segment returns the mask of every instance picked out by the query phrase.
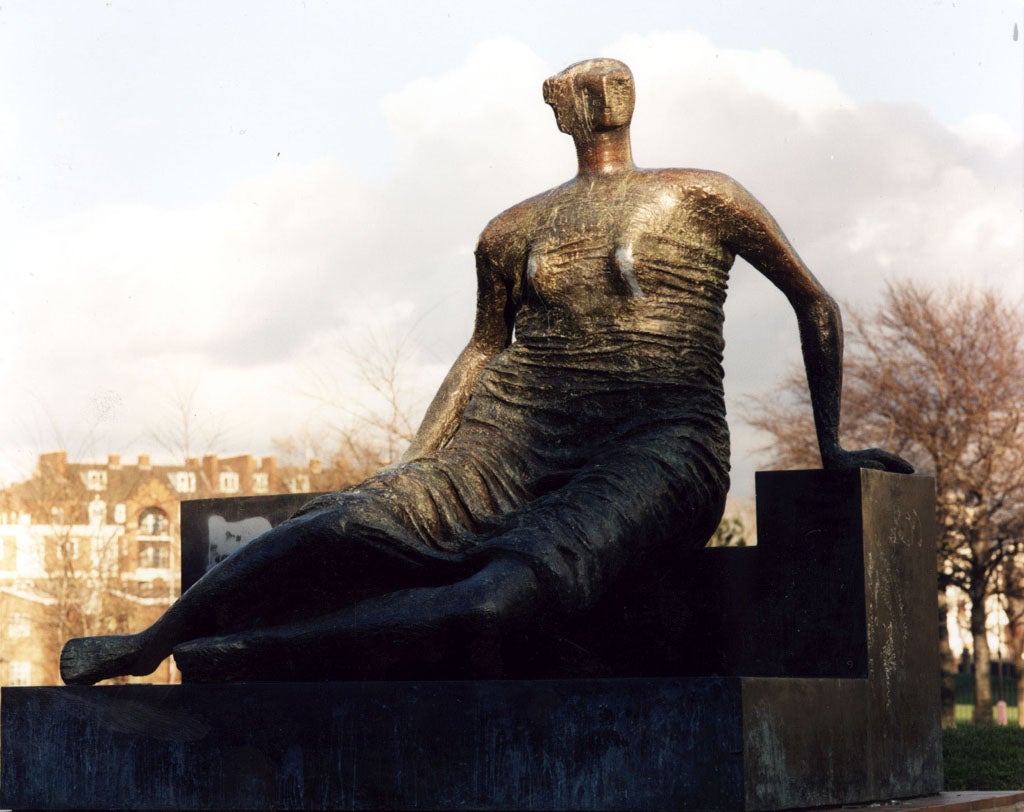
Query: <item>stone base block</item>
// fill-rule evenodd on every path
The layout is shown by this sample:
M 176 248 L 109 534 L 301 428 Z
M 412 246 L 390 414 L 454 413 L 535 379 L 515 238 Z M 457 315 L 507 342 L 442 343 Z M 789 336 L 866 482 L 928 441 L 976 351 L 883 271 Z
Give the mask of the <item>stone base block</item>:
M 648 680 L 416 682 L 16 688 L 3 690 L 2 804 L 10 808 L 129 809 L 743 809 L 742 685 L 740 679 L 683 679 Z
M 865 471 L 758 474 L 758 546 L 740 550 L 708 550 L 622 605 L 607 601 L 590 633 L 579 629 L 573 645 L 590 647 L 612 676 L 554 679 L 29 688 L 3 688 L 0 805 L 18 809 L 609 809 L 772 810 L 889 800 L 937 793 L 942 784 L 936 616 L 934 494 L 930 480 Z

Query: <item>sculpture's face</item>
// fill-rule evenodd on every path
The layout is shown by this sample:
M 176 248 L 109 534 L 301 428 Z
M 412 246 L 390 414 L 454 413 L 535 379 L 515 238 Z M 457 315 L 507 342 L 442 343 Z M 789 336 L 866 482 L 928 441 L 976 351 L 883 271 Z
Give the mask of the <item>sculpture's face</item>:
M 573 135 L 626 126 L 630 121 L 635 99 L 632 75 L 624 64 L 614 60 L 598 59 L 574 64 L 546 80 L 543 85 L 544 101 L 554 109 L 558 130 Z

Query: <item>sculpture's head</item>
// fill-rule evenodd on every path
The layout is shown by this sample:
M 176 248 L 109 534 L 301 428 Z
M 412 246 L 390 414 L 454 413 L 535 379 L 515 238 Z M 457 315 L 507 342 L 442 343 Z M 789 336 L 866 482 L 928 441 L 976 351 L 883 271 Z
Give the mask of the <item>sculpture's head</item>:
M 576 63 L 546 80 L 543 85 L 544 101 L 553 108 L 559 130 L 574 136 L 624 127 L 630 123 L 635 103 L 635 86 L 631 70 L 622 61 L 606 58 L 599 58 Z

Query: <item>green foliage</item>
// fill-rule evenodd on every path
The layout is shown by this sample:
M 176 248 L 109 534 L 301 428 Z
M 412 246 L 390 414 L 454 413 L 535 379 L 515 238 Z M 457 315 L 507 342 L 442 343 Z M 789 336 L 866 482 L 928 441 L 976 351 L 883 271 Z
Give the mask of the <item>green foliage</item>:
M 1024 788 L 1024 729 L 1011 727 L 982 728 L 971 725 L 962 725 L 943 730 L 943 757 L 946 791 L 984 791 L 1017 790 Z

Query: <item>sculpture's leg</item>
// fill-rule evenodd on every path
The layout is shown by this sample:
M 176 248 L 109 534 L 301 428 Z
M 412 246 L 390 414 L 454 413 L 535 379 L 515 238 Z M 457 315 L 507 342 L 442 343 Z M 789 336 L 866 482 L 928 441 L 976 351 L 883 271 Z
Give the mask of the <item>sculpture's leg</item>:
M 249 543 L 209 572 L 180 597 L 155 624 L 138 634 L 79 638 L 67 642 L 61 656 L 61 676 L 67 684 L 88 684 L 123 674 L 144 675 L 152 672 L 177 644 L 199 637 L 228 634 L 263 625 L 274 625 L 297 617 L 321 615 L 369 597 L 416 584 L 417 567 L 380 548 L 354 541 L 343 533 L 344 507 L 304 515 L 284 523 Z
M 184 642 L 173 650 L 184 677 L 192 680 L 348 678 L 408 673 L 406 667 L 426 666 L 453 650 L 485 665 L 474 676 L 501 676 L 486 673 L 487 649 L 528 619 L 547 621 L 586 611 L 634 558 L 640 558 L 670 532 L 678 539 L 702 545 L 713 530 L 721 513 L 722 492 L 695 476 L 668 476 L 659 456 L 634 449 L 606 457 L 608 463 L 580 473 L 558 489 L 507 516 L 500 531 L 479 540 L 480 570 L 462 581 L 434 587 L 399 590 L 294 623 Z M 366 672 L 359 669 L 364 661 L 371 664 Z M 500 657 L 490 659 L 500 669 Z
M 500 637 L 518 630 L 545 611 L 540 586 L 530 565 L 513 558 L 495 559 L 469 578 L 444 586 L 403 590 L 369 599 L 329 615 L 230 635 L 191 640 L 174 647 L 174 658 L 185 679 L 193 681 L 225 681 L 246 679 L 347 678 L 367 675 L 365 662 L 386 673 L 389 668 L 428 663 L 453 646 L 473 648 L 475 676 L 500 676 Z

